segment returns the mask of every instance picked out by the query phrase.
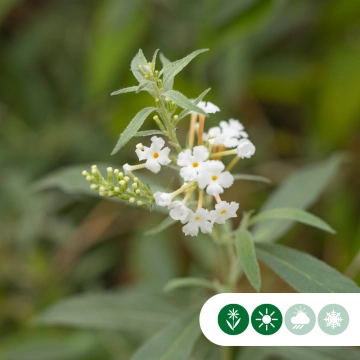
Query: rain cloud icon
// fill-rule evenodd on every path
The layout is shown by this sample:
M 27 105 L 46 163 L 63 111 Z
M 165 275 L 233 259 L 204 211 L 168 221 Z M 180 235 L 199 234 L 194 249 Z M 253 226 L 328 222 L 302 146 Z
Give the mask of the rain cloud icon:
M 300 329 L 305 325 L 309 324 L 310 320 L 310 319 L 302 309 L 298 310 L 295 316 L 291 318 L 291 323 L 294 324 L 293 330 L 294 329 Z

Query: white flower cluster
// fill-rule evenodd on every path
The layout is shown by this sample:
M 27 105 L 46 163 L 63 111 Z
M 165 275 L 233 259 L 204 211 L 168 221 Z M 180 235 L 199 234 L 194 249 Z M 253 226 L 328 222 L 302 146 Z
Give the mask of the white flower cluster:
M 200 144 L 205 140 L 205 144 L 186 149 L 180 152 L 175 162 L 180 168 L 180 175 L 184 183 L 179 189 L 171 193 L 159 192 L 154 193 L 155 204 L 168 208 L 170 217 L 183 223 L 183 232 L 187 235 L 196 236 L 199 230 L 204 233 L 211 233 L 215 223 L 223 225 L 228 218 L 237 217 L 236 213 L 239 207 L 239 203 L 233 202 L 229 203 L 221 200 L 219 195 L 223 193 L 225 188 L 229 188 L 233 184 L 234 179 L 230 172 L 226 171 L 224 163 L 220 159 L 226 155 L 234 155 L 240 158 L 249 158 L 255 153 L 255 147 L 248 138 L 243 126 L 238 120 L 230 119 L 229 122 L 221 121 L 219 127 L 213 127 L 201 137 Z M 125 164 L 123 168 L 126 175 L 130 174 L 135 170 L 146 168 L 155 173 L 161 171 L 161 166 L 167 165 L 172 162 L 169 158 L 170 148 L 164 147 L 165 141 L 161 138 L 153 135 L 150 148 L 138 143 L 135 153 L 140 161 L 146 160 L 143 164 L 133 165 Z M 210 210 L 203 208 L 203 201 L 204 191 L 216 199 L 215 209 Z M 186 205 L 192 194 L 198 188 L 199 195 L 198 206 L 196 210 Z M 202 102 L 197 105 L 210 114 L 219 111 L 218 107 L 211 103 Z M 181 194 L 185 194 L 182 201 L 173 199 Z M 223 148 L 237 148 L 226 151 L 221 151 Z

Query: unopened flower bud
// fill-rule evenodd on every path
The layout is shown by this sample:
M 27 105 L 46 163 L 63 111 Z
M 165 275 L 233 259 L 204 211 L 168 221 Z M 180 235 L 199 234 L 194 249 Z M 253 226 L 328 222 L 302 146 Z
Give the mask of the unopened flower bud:
M 138 195 L 140 195 L 141 192 L 140 189 L 138 189 L 134 192 Z
M 91 183 L 90 188 L 94 190 L 98 188 L 98 185 L 94 184 L 92 184 Z
M 129 182 L 130 178 L 127 176 L 125 176 L 124 179 L 126 182 Z
M 114 190 L 116 192 L 120 192 L 120 188 L 119 187 L 115 187 Z
M 83 176 L 87 176 L 88 174 L 89 173 L 85 170 L 81 172 L 83 173 L 82 174 Z
M 87 177 L 86 175 L 86 180 L 89 181 L 90 181 L 94 178 L 92 176 L 88 175 Z
M 137 201 L 137 205 L 140 206 L 141 206 L 145 204 L 141 201 Z
M 139 180 L 136 176 L 133 180 L 135 183 L 139 182 Z
M 105 190 L 106 190 L 104 186 L 101 186 L 99 189 L 100 192 L 105 192 Z
M 134 190 L 135 188 L 135 191 L 138 187 L 137 183 L 133 183 L 132 186 Z
M 144 147 L 142 143 L 138 143 L 136 146 L 136 148 L 140 150 L 144 150 Z
M 135 201 L 135 199 L 134 198 L 130 198 L 129 201 L 129 203 L 134 203 Z

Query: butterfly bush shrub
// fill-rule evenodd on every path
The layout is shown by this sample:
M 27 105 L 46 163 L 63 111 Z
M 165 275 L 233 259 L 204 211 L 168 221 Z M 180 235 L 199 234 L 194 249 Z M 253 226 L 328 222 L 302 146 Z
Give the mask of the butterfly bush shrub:
M 116 91 L 112 95 L 133 92 L 147 91 L 153 99 L 154 106 L 140 110 L 121 135 L 112 153 L 116 153 L 123 148 L 132 137 L 145 137 L 144 143 L 138 143 L 134 149 L 139 163 L 125 164 L 115 169 L 108 167 L 106 176 L 102 175 L 97 166 L 93 165 L 89 171 L 84 170 L 83 174 L 93 190 L 98 191 L 100 196 L 118 198 L 128 203 L 151 209 L 155 206 L 164 207 L 169 215 L 158 228 L 162 230 L 176 221 L 181 222 L 184 235 L 195 237 L 201 232 L 209 235 L 216 243 L 227 246 L 228 266 L 226 279 L 210 281 L 203 279 L 175 279 L 169 287 L 192 285 L 206 286 L 218 292 L 234 291 L 240 274 L 245 273 L 253 287 L 259 292 L 261 285 L 260 272 L 257 258 L 263 260 L 298 291 L 323 291 L 328 289 L 327 285 L 320 286 L 325 280 L 327 271 L 336 271 L 325 265 L 319 265 L 316 259 L 300 255 L 296 251 L 271 244 L 259 244 L 255 251 L 255 240 L 267 241 L 266 237 L 270 238 L 277 232 L 282 232 L 281 226 L 270 233 L 258 227 L 256 233 L 248 229 L 261 222 L 283 219 L 301 222 L 333 233 L 332 228 L 319 218 L 299 208 L 286 207 L 272 208 L 254 215 L 253 211 L 244 212 L 238 229 L 233 230 L 231 222 L 239 214 L 239 205 L 236 201 L 226 202 L 221 197 L 227 188 L 234 186 L 234 180 L 243 178 L 265 181 L 260 177 L 232 173 L 242 158 L 244 162 L 255 154 L 255 148 L 241 122 L 237 119 L 221 120 L 218 126 L 207 128 L 205 119 L 221 111 L 217 106 L 204 99 L 210 89 L 206 90 L 195 99 L 189 99 L 184 95 L 173 89 L 174 77 L 195 57 L 207 49 L 195 51 L 179 61 L 171 62 L 161 54 L 162 70 L 157 69 L 157 50 L 149 63 L 140 49 L 131 64 L 131 70 L 140 84 Z M 154 178 L 160 177 L 164 167 L 170 167 L 178 173 L 182 185 L 171 191 L 155 191 L 141 179 L 143 172 L 151 172 Z M 302 283 L 298 282 L 299 274 L 292 274 L 282 262 L 275 262 L 279 258 L 289 258 L 293 257 L 293 263 L 297 261 L 320 267 L 314 276 L 321 277 L 321 281 L 305 275 Z M 143 131 L 138 130 L 150 115 L 158 129 Z M 352 282 L 336 272 L 336 277 L 345 281 L 346 291 L 358 291 L 358 287 Z M 176 130 L 181 127 L 189 129 L 185 143 L 179 143 Z M 312 289 L 315 283 L 320 288 Z

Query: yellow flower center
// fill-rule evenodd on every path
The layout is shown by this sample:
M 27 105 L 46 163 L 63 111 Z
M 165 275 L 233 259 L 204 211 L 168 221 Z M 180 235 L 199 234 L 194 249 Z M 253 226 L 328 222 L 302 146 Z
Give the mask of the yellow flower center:
M 227 213 L 227 212 L 228 211 L 224 210 L 219 213 L 222 215 L 223 215 Z
M 194 168 L 198 167 L 198 162 L 194 162 L 193 165 Z
M 214 175 L 211 177 L 213 181 L 216 181 L 217 180 L 217 176 L 215 175 Z
M 201 220 L 200 217 L 195 217 L 196 222 L 197 221 Z
M 155 159 L 159 157 L 159 155 L 156 151 L 153 155 L 153 156 Z

